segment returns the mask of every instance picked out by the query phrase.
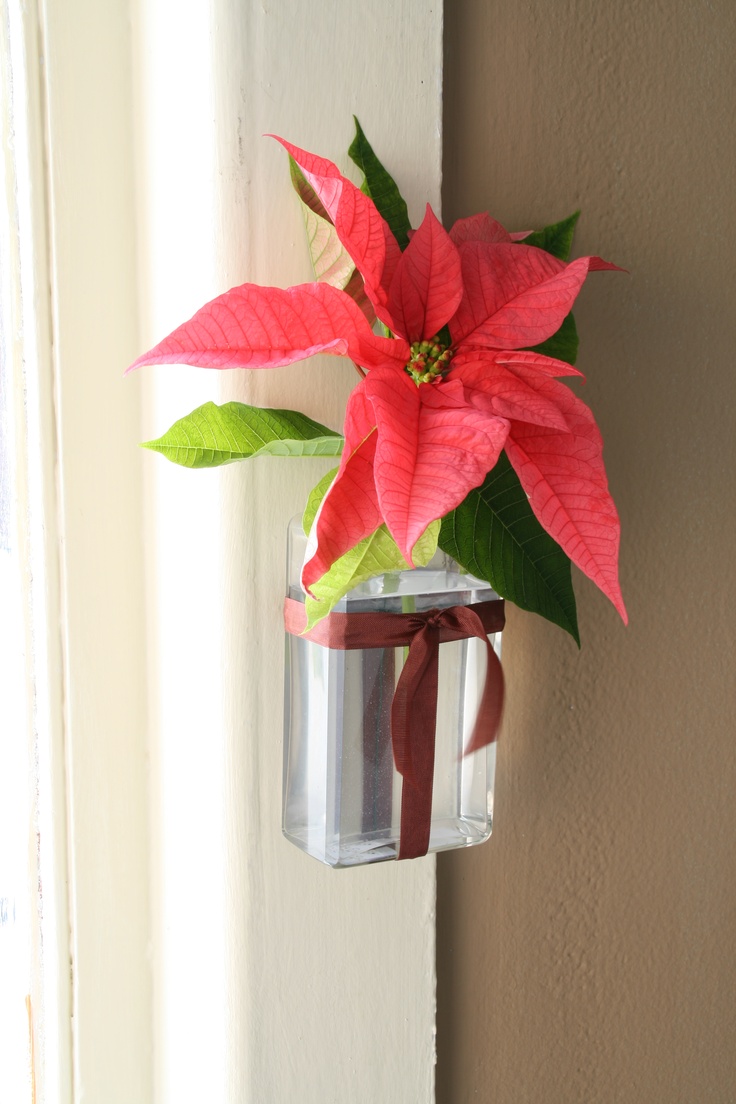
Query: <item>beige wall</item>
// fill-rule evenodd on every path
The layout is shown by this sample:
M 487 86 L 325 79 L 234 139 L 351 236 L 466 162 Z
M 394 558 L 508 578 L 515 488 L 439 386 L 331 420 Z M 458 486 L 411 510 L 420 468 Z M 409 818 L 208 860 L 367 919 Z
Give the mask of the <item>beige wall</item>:
M 610 482 L 623 519 L 622 580 L 632 622 L 627 630 L 594 587 L 577 575 L 582 653 L 557 629 L 512 608 L 504 643 L 509 702 L 499 753 L 496 824 L 490 844 L 439 863 L 439 1101 L 443 1104 L 660 1104 L 725 1104 L 736 1100 L 736 772 L 734 604 L 734 443 L 736 416 L 734 55 L 736 51 L 736 6 L 732 0 L 446 0 L 445 219 L 487 208 L 510 228 L 523 230 L 583 208 L 576 252 L 596 252 L 629 268 L 631 275 L 594 274 L 580 298 L 577 315 L 588 382 L 583 392 L 603 428 Z

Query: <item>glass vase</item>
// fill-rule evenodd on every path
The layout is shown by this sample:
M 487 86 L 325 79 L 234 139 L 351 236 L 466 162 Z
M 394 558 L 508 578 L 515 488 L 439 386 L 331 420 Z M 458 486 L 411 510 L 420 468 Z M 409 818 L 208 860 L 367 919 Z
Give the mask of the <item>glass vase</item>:
M 391 735 L 391 705 L 395 687 L 407 654 L 407 648 L 370 648 L 350 651 L 329 647 L 287 632 L 286 639 L 283 832 L 299 848 L 332 867 L 346 867 L 394 859 L 399 855 L 402 779 L 394 764 Z M 472 637 L 440 644 L 434 772 L 428 852 L 434 852 L 479 844 L 491 836 L 496 743 L 464 755 L 472 734 L 485 678 L 487 649 L 482 640 Z M 476 604 L 498 598 L 488 583 L 463 572 L 451 558 L 439 551 L 427 567 L 386 573 L 355 587 L 335 607 L 336 612 L 422 613 L 427 610 Z M 298 517 L 288 527 L 287 597 L 303 603 L 305 598 L 299 580 L 307 543 Z M 500 657 L 501 632 L 489 636 L 495 651 Z

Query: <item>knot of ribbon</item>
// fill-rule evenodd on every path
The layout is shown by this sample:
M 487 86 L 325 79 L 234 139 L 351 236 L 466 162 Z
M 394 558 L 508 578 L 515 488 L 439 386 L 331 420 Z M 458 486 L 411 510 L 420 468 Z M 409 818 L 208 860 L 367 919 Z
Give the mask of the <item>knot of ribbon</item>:
M 504 689 L 502 667 L 487 635 L 504 629 L 504 600 L 496 599 L 472 605 L 435 608 L 419 613 L 332 613 L 307 632 L 304 604 L 287 597 L 284 608 L 285 627 L 288 632 L 327 647 L 344 650 L 407 647 L 409 651 L 397 684 L 391 708 L 391 734 L 394 762 L 403 779 L 399 860 L 426 855 L 429 844 L 435 751 L 435 735 L 438 690 L 439 648 L 442 643 L 475 637 L 486 643 L 487 655 L 486 678 L 472 736 L 464 752 L 468 754 L 492 742 L 496 737 L 502 714 Z

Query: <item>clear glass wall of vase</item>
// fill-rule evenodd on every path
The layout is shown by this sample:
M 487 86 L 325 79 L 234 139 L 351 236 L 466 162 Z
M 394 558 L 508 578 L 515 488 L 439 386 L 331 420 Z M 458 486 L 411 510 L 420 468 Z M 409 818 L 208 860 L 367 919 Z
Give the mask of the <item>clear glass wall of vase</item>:
M 408 650 L 403 647 L 345 650 L 327 647 L 287 631 L 286 640 L 283 832 L 298 847 L 331 867 L 347 867 L 394 859 L 399 854 L 402 778 L 394 766 L 391 731 L 391 702 Z M 485 680 L 487 648 L 478 637 L 442 643 L 439 648 L 439 679 L 429 853 L 485 842 L 491 834 L 495 764 L 495 743 L 464 755 L 470 741 Z M 385 573 L 355 587 L 334 607 L 337 613 L 410 613 L 485 602 L 498 597 L 487 583 L 463 572 L 452 559 L 439 551 L 427 567 Z M 299 579 L 307 545 L 300 518 L 294 518 L 288 532 L 287 597 L 305 602 Z M 495 650 L 500 657 L 501 632 L 489 636 Z

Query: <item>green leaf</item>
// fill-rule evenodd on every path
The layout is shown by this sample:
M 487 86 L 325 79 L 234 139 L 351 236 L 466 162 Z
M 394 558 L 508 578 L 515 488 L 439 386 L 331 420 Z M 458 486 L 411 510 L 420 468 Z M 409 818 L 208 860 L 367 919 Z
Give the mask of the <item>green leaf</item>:
M 531 349 L 532 351 L 558 359 L 574 366 L 576 361 L 579 341 L 575 322 L 572 313 L 566 316 L 557 332 L 545 341 Z
M 373 534 L 361 541 L 352 549 L 335 562 L 332 566 L 311 588 L 315 597 L 306 597 L 307 629 L 311 628 L 332 610 L 334 606 L 349 590 L 373 577 L 389 571 L 407 570 L 410 566 L 405 560 L 385 525 L 381 525 Z M 435 520 L 415 544 L 412 551 L 415 566 L 426 566 L 436 551 L 440 522 Z
M 356 135 L 348 151 L 350 157 L 363 173 L 365 178 L 362 190 L 372 199 L 380 213 L 388 224 L 402 251 L 407 247 L 409 241 L 408 232 L 411 228 L 407 207 L 394 180 L 380 162 L 364 134 L 358 120 L 354 116 Z
M 473 574 L 490 582 L 498 594 L 524 609 L 541 615 L 569 632 L 579 645 L 576 605 L 572 586 L 570 560 L 539 523 L 532 511 L 524 491 L 506 455 L 502 453 L 500 459 L 480 488 L 473 490 L 461 504 L 443 519 L 438 545 Z
M 546 227 L 539 231 L 535 231 L 523 240 L 523 244 L 535 246 L 544 250 L 562 260 L 567 260 L 569 256 L 576 224 L 580 214 L 579 209 L 567 218 Z
M 161 453 L 173 462 L 191 468 L 208 468 L 262 454 L 285 456 L 340 456 L 343 444 L 342 436 L 296 411 L 265 409 L 232 401 L 221 406 L 208 402 L 173 424 L 161 438 L 143 443 L 145 447 Z

